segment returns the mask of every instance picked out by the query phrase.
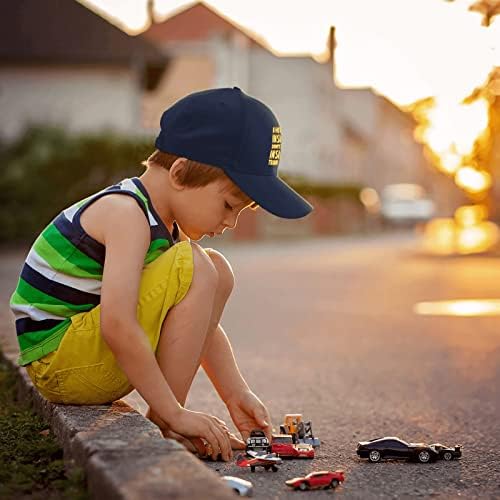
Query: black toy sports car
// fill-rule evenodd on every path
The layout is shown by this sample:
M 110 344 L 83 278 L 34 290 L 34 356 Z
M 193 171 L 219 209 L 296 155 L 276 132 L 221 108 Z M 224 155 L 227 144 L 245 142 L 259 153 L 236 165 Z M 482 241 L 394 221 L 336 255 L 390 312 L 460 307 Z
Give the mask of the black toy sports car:
M 461 445 L 457 445 L 453 448 L 444 445 L 439 443 L 435 443 L 430 445 L 432 447 L 438 452 L 439 458 L 448 461 L 462 457 Z
M 361 458 L 367 458 L 371 462 L 379 462 L 382 458 L 399 459 L 415 460 L 421 463 L 426 463 L 439 459 L 439 452 L 433 446 L 422 443 L 408 443 L 397 437 L 384 437 L 367 441 L 359 442 L 356 451 Z

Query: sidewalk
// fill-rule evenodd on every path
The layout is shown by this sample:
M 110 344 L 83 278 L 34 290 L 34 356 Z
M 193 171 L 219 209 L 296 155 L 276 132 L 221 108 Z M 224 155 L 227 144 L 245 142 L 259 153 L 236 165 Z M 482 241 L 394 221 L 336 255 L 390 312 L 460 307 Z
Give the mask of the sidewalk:
M 3 356 L 19 374 L 19 392 L 21 396 L 33 402 L 34 409 L 46 419 L 64 450 L 65 462 L 85 469 L 89 491 L 93 498 L 130 499 L 197 498 L 231 499 L 235 496 L 220 480 L 218 475 L 205 466 L 182 446 L 173 440 L 163 438 L 158 428 L 125 402 L 119 400 L 112 405 L 88 406 L 70 406 L 53 404 L 44 399 L 34 387 L 24 368 L 18 367 L 16 361 L 18 350 L 12 318 L 8 305 L 10 295 L 15 286 L 24 257 L 23 251 L 11 251 L 2 254 L 0 261 L 0 348 L 3 352 Z

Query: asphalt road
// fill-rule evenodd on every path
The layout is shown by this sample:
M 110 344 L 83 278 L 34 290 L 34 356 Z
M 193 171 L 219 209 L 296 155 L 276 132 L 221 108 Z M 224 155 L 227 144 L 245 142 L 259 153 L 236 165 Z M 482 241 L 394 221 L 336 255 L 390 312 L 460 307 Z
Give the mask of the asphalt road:
M 277 430 L 285 413 L 301 413 L 313 422 L 313 430 L 323 443 L 314 460 L 286 461 L 277 473 L 241 469 L 234 464 L 214 463 L 208 465 L 221 473 L 253 480 L 256 498 L 321 498 L 333 495 L 345 498 L 402 498 L 431 496 L 441 498 L 500 498 L 500 317 L 467 317 L 423 316 L 413 313 L 414 304 L 423 301 L 500 297 L 500 266 L 497 257 L 432 258 L 419 254 L 414 238 L 400 235 L 372 239 L 349 238 L 225 248 L 225 254 L 232 263 L 238 283 L 222 322 L 232 342 L 241 370 L 256 393 L 268 404 Z M 393 462 L 371 464 L 356 458 L 356 442 L 382 436 L 397 436 L 412 442 L 440 442 L 451 445 L 463 444 L 463 457 L 460 461 L 425 464 Z M 344 469 L 347 481 L 334 492 L 293 492 L 283 483 L 286 479 L 324 469 Z M 188 402 L 192 408 L 212 412 L 230 420 L 203 373 L 198 374 Z
M 414 304 L 423 301 L 475 298 L 500 298 L 500 268 L 497 257 L 432 258 L 419 254 L 413 236 L 397 235 L 372 238 L 343 238 L 221 247 L 233 266 L 237 283 L 222 322 L 232 342 L 239 365 L 251 387 L 268 404 L 276 429 L 286 413 L 300 413 L 312 421 L 314 432 L 323 442 L 314 460 L 286 461 L 277 473 L 239 469 L 235 463 L 206 463 L 222 475 L 229 474 L 252 480 L 256 499 L 309 498 L 406 498 L 421 497 L 454 498 L 500 498 L 500 338 L 499 317 L 465 317 L 421 316 L 414 313 Z M 357 458 L 355 450 L 358 441 L 393 434 L 409 441 L 438 442 L 463 445 L 463 459 L 450 463 L 420 464 L 393 462 L 370 464 Z M 335 491 L 294 492 L 285 487 L 284 480 L 320 469 L 344 469 L 347 481 Z M 198 374 L 188 400 L 188 407 L 215 414 L 230 422 L 229 416 L 203 373 Z M 3 304 L 14 283 L 20 259 L 16 253 L 3 255 L 0 267 L 1 295 Z M 0 320 L 9 319 L 3 306 Z

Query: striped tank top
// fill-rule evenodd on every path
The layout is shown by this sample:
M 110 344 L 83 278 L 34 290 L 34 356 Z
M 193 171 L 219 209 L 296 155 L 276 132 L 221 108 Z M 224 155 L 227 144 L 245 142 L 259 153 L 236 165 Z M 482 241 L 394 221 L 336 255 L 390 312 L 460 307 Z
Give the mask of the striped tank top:
M 100 297 L 105 251 L 105 247 L 85 232 L 80 223 L 80 217 L 83 211 L 96 200 L 108 194 L 121 194 L 133 197 L 142 209 L 150 225 L 151 239 L 145 258 L 145 264 L 150 263 L 178 241 L 178 229 L 174 222 L 174 229 L 171 235 L 152 205 L 151 200 L 139 178 L 126 179 L 78 202 L 60 213 L 42 232 L 35 241 L 29 252 L 21 272 L 17 287 L 10 300 L 10 306 L 15 316 L 17 336 L 20 349 L 19 365 L 26 365 L 57 349 L 62 338 L 71 323 L 70 317 L 76 314 L 90 310 L 100 303 Z

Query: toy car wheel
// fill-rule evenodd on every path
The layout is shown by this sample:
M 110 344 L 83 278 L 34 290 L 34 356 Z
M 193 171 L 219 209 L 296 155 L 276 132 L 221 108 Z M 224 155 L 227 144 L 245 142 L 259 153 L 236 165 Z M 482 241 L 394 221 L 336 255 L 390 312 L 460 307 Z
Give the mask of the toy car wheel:
M 418 453 L 418 461 L 421 463 L 425 463 L 429 462 L 431 457 L 429 452 L 427 450 L 423 450 Z
M 251 468 L 250 466 L 251 472 L 255 472 L 255 466 L 251 466 Z
M 271 466 L 267 465 L 264 467 L 266 471 L 270 470 Z
M 273 472 L 277 472 L 278 471 L 278 467 L 274 465 L 271 467 Z
M 376 450 L 372 450 L 369 454 L 369 461 L 373 463 L 379 462 L 381 459 L 381 454 L 380 452 Z
M 452 460 L 453 457 L 451 452 L 445 452 L 443 455 L 443 459 L 446 461 L 448 461 Z
M 334 489 L 339 485 L 339 481 L 337 479 L 333 479 L 330 484 L 331 488 Z
M 304 482 L 302 483 L 300 483 L 299 488 L 300 490 L 305 491 L 308 489 L 308 484 Z

